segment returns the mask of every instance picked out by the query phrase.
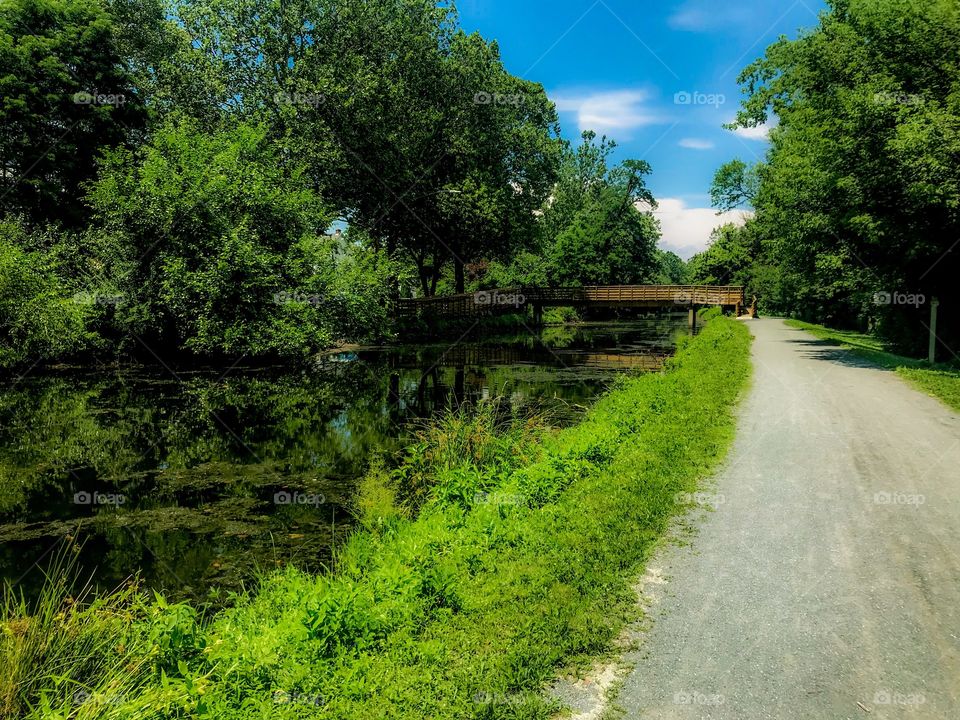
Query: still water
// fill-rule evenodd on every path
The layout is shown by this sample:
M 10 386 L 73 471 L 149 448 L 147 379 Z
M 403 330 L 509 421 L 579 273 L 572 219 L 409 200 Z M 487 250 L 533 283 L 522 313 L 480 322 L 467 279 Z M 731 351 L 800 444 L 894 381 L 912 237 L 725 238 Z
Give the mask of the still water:
M 351 497 L 356 481 L 376 455 L 389 461 L 416 423 L 459 403 L 497 397 L 513 413 L 540 412 L 559 425 L 571 423 L 618 372 L 655 371 L 686 330 L 685 318 L 664 316 L 632 321 L 556 327 L 506 336 L 466 337 L 457 342 L 371 348 L 328 355 L 307 369 L 248 367 L 171 371 L 149 367 L 93 372 L 70 368 L 26 376 L 0 393 L 0 576 L 31 596 L 64 539 L 80 537 L 79 568 L 100 589 L 112 588 L 138 572 L 146 584 L 175 598 L 205 599 L 249 584 L 259 572 L 289 563 L 314 571 L 330 563 L 332 548 L 349 533 Z

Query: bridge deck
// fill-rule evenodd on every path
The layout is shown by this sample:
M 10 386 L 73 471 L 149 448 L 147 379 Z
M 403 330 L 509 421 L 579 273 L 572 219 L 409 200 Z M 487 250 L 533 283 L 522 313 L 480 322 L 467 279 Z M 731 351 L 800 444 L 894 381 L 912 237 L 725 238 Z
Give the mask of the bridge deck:
M 744 289 L 740 286 L 664 285 L 615 285 L 569 288 L 516 287 L 480 291 L 473 293 L 398 300 L 397 311 L 402 316 L 425 314 L 448 317 L 464 317 L 514 312 L 529 305 L 536 309 L 548 306 L 599 307 L 688 307 L 702 305 L 740 307 L 744 306 Z

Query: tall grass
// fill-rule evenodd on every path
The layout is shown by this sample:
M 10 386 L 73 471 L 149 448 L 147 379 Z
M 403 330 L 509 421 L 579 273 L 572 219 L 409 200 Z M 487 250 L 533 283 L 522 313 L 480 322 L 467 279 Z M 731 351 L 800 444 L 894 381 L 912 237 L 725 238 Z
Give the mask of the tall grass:
M 452 413 L 420 435 L 396 473 L 375 467 L 363 484 L 357 506 L 367 520 L 338 553 L 336 575 L 313 576 L 288 568 L 264 580 L 255 594 L 245 596 L 165 656 L 142 691 L 111 709 L 115 717 L 155 717 L 276 718 L 546 718 L 557 709 L 539 691 L 559 667 L 604 652 L 621 626 L 637 612 L 630 585 L 672 516 L 682 509 L 677 493 L 689 492 L 722 458 L 734 433 L 732 409 L 748 377 L 749 333 L 740 323 L 717 317 L 694 339 L 683 344 L 665 373 L 623 378 L 572 428 L 551 432 L 532 422 L 502 423 L 495 408 L 481 405 L 474 413 Z M 55 707 L 34 717 L 64 717 Z

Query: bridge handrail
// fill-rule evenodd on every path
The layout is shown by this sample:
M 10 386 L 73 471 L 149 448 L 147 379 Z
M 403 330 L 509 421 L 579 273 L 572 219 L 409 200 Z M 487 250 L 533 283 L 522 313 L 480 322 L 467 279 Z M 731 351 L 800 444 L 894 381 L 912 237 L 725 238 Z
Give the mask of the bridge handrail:
M 744 287 L 731 285 L 716 286 L 708 285 L 608 285 L 594 286 L 548 288 L 531 286 L 502 288 L 450 295 L 399 299 L 398 306 L 412 308 L 436 305 L 482 305 L 498 298 L 515 297 L 519 304 L 568 301 L 575 302 L 605 301 L 638 302 L 671 302 L 678 305 L 691 304 L 707 304 L 732 305 L 744 302 Z

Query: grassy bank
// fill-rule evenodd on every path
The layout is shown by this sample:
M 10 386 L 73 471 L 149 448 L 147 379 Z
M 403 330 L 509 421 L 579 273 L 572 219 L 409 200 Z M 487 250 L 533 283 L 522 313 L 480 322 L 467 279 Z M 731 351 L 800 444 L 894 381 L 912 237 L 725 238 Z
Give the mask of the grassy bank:
M 546 718 L 553 709 L 537 692 L 558 668 L 604 652 L 619 629 L 637 611 L 630 585 L 672 516 L 683 509 L 682 497 L 716 466 L 728 448 L 734 432 L 733 407 L 749 376 L 749 332 L 738 322 L 715 317 L 669 361 L 667 373 L 622 378 L 575 427 L 553 432 L 531 422 L 502 425 L 493 406 L 481 406 L 474 414 L 454 413 L 423 432 L 394 473 L 375 468 L 363 482 L 357 511 L 366 529 L 354 535 L 340 554 L 337 574 L 315 577 L 290 569 L 265 579 L 256 593 L 236 598 L 235 605 L 201 624 L 192 608 L 144 601 L 127 592 L 87 610 L 71 602 L 38 618 L 8 604 L 3 616 L 2 712 L 48 718 L 296 718 Z
M 851 331 L 835 330 L 819 325 L 791 319 L 786 321 L 787 325 L 804 330 L 818 338 L 848 348 L 857 355 L 879 366 L 893 370 L 915 387 L 925 393 L 939 399 L 954 410 L 960 412 L 960 372 L 956 365 L 946 364 L 931 365 L 925 361 L 887 352 L 880 340 L 870 335 Z

